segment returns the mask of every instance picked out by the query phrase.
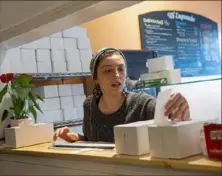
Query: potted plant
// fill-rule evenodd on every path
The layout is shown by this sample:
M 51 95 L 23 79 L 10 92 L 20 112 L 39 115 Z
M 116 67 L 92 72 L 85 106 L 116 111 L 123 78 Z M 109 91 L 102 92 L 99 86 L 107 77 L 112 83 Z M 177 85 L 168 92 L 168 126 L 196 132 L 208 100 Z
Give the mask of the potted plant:
M 0 75 L 0 82 L 7 84 L 0 91 L 0 103 L 1 105 L 3 99 L 5 96 L 9 96 L 11 102 L 9 103 L 11 104 L 9 108 L 8 109 L 4 109 L 2 114 L 1 121 L 1 122 L 5 120 L 6 118 L 10 118 L 11 119 L 10 123 L 11 127 L 19 125 L 19 123 L 23 122 L 24 123 L 32 123 L 32 121 L 30 117 L 31 113 L 34 118 L 36 121 L 37 114 L 37 110 L 41 112 L 42 112 L 39 105 L 38 106 L 37 100 L 39 100 L 43 101 L 43 100 L 39 95 L 31 93 L 31 88 L 34 88 L 35 86 L 32 82 L 32 76 L 26 74 L 22 74 L 15 78 L 13 73 L 6 73 L 8 74 L 4 74 Z

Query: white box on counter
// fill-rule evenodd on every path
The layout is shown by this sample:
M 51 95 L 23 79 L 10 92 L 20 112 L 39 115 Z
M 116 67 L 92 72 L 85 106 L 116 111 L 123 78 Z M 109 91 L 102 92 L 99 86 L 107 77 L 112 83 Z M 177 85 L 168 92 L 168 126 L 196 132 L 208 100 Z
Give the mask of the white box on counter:
M 60 99 L 56 97 L 54 98 L 45 98 L 44 97 L 43 102 L 40 100 L 37 101 L 42 111 L 51 110 L 57 110 L 61 108 L 60 101 Z
M 87 33 L 86 28 L 82 28 L 82 27 L 75 26 L 75 27 L 68 29 L 64 30 L 62 33 L 63 37 L 67 38 L 65 37 L 72 37 L 70 38 L 75 37 L 73 38 L 82 37 L 87 37 Z
M 82 36 L 81 38 L 77 38 L 77 48 L 81 50 L 86 49 L 90 49 L 91 47 L 90 40 L 88 38 L 84 37 L 84 39 Z
M 164 56 L 160 57 L 151 59 L 148 59 L 147 62 L 148 71 L 149 73 L 162 71 L 166 70 L 170 70 L 174 69 L 174 65 L 173 58 L 172 56 Z
M 78 49 L 77 48 L 77 43 L 76 38 L 63 38 L 64 42 L 64 48 L 68 50 Z
M 58 85 L 58 92 L 60 97 L 69 96 L 73 95 L 72 94 L 72 89 L 70 84 L 64 84 L 62 85 Z
M 48 49 L 37 49 L 36 52 L 36 58 L 37 62 L 50 62 L 51 61 L 50 50 Z
M 22 49 L 21 47 L 20 51 L 21 55 L 21 60 L 23 64 L 29 62 L 36 62 L 36 57 L 35 50 L 33 49 Z
M 86 98 L 86 96 L 84 95 L 74 95 L 73 97 L 74 107 L 83 107 L 83 104 Z
M 83 84 L 73 84 L 71 85 L 72 91 L 72 95 L 84 95 L 84 88 Z
M 116 150 L 117 154 L 135 155 L 140 156 L 138 155 L 148 154 L 150 151 L 148 133 L 148 125 L 150 125 L 154 123 L 153 120 L 149 120 L 145 121 L 141 121 L 127 124 L 125 124 L 114 126 L 114 133 Z
M 63 38 L 50 38 L 50 45 L 52 49 L 64 49 L 64 43 Z
M 65 61 L 55 61 L 57 62 L 52 62 L 52 71 L 55 72 L 67 72 L 67 65 Z
M 181 122 L 176 122 L 168 126 L 160 126 L 152 125 L 148 127 L 149 138 L 150 148 L 150 155 L 153 157 L 161 158 L 174 159 L 180 159 L 191 156 L 196 155 L 201 153 L 200 142 L 200 132 L 203 125 L 203 122 L 197 121 L 183 121 Z
M 70 60 L 68 61 L 67 62 L 67 71 L 70 72 L 82 72 L 82 65 L 80 60 L 71 60 L 73 61 Z
M 72 107 L 66 107 L 62 109 L 63 113 L 64 120 L 70 120 L 77 119 L 77 112 L 76 108 Z
M 63 49 L 51 49 L 51 60 L 54 62 L 65 62 L 65 50 Z
M 83 107 L 78 107 L 76 108 L 77 116 L 78 119 L 83 119 L 84 115 L 84 111 Z
M 12 148 L 16 148 L 28 146 L 42 143 L 51 142 L 53 141 L 54 128 L 52 123 L 41 123 L 39 124 L 23 125 L 15 127 L 7 128 L 5 130 L 5 143 L 7 147 Z
M 38 40 L 34 41 L 36 46 L 36 49 L 50 49 L 50 38 L 49 37 L 45 37 L 43 38 L 42 38 Z
M 23 71 L 21 72 L 26 73 L 37 73 L 38 72 L 37 68 L 37 64 L 36 61 L 30 60 L 31 61 L 22 62 Z
M 37 114 L 37 118 L 36 122 L 39 123 L 49 123 L 54 122 L 63 121 L 63 114 L 61 109 L 57 109 L 59 110 L 46 110 L 42 112 L 44 113 L 42 113 L 38 111 Z
M 72 96 L 68 96 L 64 97 L 60 97 L 60 100 L 61 108 L 72 107 L 74 107 L 73 98 Z
M 52 66 L 51 61 L 46 61 L 48 62 L 37 62 L 37 72 L 40 73 L 51 73 L 52 71 Z
M 58 97 L 58 89 L 57 85 L 54 85 L 50 86 L 44 86 L 36 88 L 34 88 L 33 87 L 32 92 L 39 94 L 42 98 L 47 98 Z
M 152 80 L 165 78 L 167 79 L 167 83 L 173 84 L 174 83 L 180 83 L 181 81 L 181 74 L 180 69 L 175 69 L 171 70 L 166 70 L 158 72 L 150 73 L 142 74 L 140 78 L 142 79 L 140 80 Z

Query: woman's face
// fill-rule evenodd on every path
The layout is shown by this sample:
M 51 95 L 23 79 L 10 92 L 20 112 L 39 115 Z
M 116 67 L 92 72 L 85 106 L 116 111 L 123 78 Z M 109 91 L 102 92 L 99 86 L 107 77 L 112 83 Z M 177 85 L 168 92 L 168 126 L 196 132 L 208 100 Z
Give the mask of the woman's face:
M 124 59 L 119 55 L 117 55 L 113 54 L 115 55 L 108 56 L 102 59 L 99 64 L 98 66 L 97 73 L 97 82 L 99 85 L 104 95 L 105 94 L 117 94 L 122 93 L 123 89 L 125 85 L 126 76 L 126 72 Z

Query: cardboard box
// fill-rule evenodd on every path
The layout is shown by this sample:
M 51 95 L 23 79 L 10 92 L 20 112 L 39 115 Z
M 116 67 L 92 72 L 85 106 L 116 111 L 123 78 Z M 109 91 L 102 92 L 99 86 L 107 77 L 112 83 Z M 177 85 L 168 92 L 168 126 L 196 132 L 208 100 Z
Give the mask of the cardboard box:
M 60 61 L 62 62 L 59 61 L 57 62 L 52 62 L 52 71 L 55 72 L 67 72 L 67 66 L 66 62 Z
M 82 71 L 85 72 L 90 72 L 89 66 L 90 68 L 90 62 L 92 58 L 92 50 L 80 50 L 80 55 L 82 66 Z
M 154 80 L 158 79 L 165 78 L 167 79 L 167 83 L 171 84 L 176 83 L 180 83 L 181 81 L 181 76 L 180 69 L 175 69 L 171 70 L 167 70 L 153 73 L 149 73 L 143 74 L 141 76 L 141 80 Z
M 36 62 L 36 57 L 35 50 L 33 49 L 21 49 L 23 48 L 20 49 L 21 55 L 21 60 L 23 64 L 27 63 L 27 62 L 31 63 L 29 62 Z
M 89 39 L 84 37 L 85 38 L 80 37 L 82 38 L 77 38 L 77 48 L 81 50 L 86 49 L 90 49 L 91 47 L 90 40 Z
M 149 125 L 153 124 L 153 120 L 149 120 L 145 121 L 141 121 L 127 124 L 125 124 L 114 126 L 114 135 L 115 139 L 116 153 L 119 154 L 131 155 L 135 155 L 140 156 L 138 155 L 148 154 L 150 151 L 148 133 L 148 129 L 147 131 L 148 125 Z
M 51 110 L 57 110 L 61 108 L 60 101 L 60 99 L 56 97 L 54 98 L 44 98 L 43 101 L 45 102 L 43 102 L 39 100 L 37 100 L 38 103 L 42 111 Z
M 39 123 L 49 123 L 54 122 L 63 121 L 63 114 L 61 109 L 57 110 L 53 110 L 43 111 L 43 115 L 42 113 L 38 111 L 37 114 L 37 118 L 36 122 Z
M 40 124 L 36 124 L 20 126 L 8 128 L 5 129 L 5 143 L 7 147 L 12 148 L 16 148 L 28 146 L 42 143 L 51 142 L 53 141 L 53 137 L 54 131 L 53 124 L 49 123 L 48 124 L 42 123 Z
M 160 126 L 152 125 L 148 127 L 148 132 L 150 147 L 150 155 L 153 157 L 161 158 L 174 159 L 180 159 L 191 156 L 196 155 L 201 153 L 200 142 L 200 133 L 201 129 L 203 126 L 203 122 L 195 121 L 184 121 L 180 122 L 175 122 L 168 126 Z
M 148 71 L 149 73 L 162 71 L 167 70 L 172 70 L 174 69 L 174 65 L 173 58 L 172 56 L 164 56 L 160 57 L 152 59 L 148 59 L 147 62 Z
M 71 87 L 72 91 L 72 95 L 84 95 L 84 88 L 83 84 L 72 84 Z
M 83 107 L 78 107 L 76 108 L 77 114 L 77 118 L 79 119 L 83 119 L 84 115 L 84 112 Z
M 46 37 L 42 38 L 38 40 L 35 41 L 36 49 L 50 49 L 51 45 L 50 44 L 50 38 L 49 37 Z
M 60 97 L 60 100 L 61 108 L 72 107 L 74 107 L 73 98 L 72 96 L 69 96 L 65 97 Z
M 65 62 L 65 50 L 63 49 L 51 49 L 51 60 L 54 62 Z
M 72 96 L 72 90 L 71 85 L 67 84 L 65 85 L 58 85 L 58 92 L 60 97 L 68 96 Z
M 77 61 L 79 64 L 80 60 L 80 51 L 76 49 L 71 49 L 73 50 L 67 49 L 65 51 L 65 55 L 66 61 Z
M 64 42 L 64 48 L 68 50 L 78 49 L 77 48 L 77 43 L 76 38 L 63 38 Z
M 58 87 L 55 85 L 51 85 L 53 86 L 44 86 L 36 88 L 34 88 L 33 87 L 32 92 L 39 94 L 42 98 L 49 98 L 58 97 Z
M 37 65 L 36 61 L 31 60 L 29 61 L 27 60 L 26 62 L 22 62 L 22 65 L 23 69 L 22 73 L 37 73 L 38 72 L 37 69 Z
M 74 38 L 81 37 L 87 37 L 87 33 L 86 28 L 84 28 L 76 26 L 77 27 L 75 27 L 68 29 L 64 30 L 62 33 L 63 37 L 68 37 L 69 39 L 69 37 L 73 38 L 74 36 Z
M 64 49 L 64 45 L 63 38 L 50 38 L 50 45 L 52 49 Z
M 37 49 L 36 52 L 36 58 L 37 62 L 50 62 L 51 61 L 50 50 L 48 49 Z
M 82 72 L 82 65 L 80 60 L 71 60 L 73 61 L 70 60 L 68 61 L 67 62 L 67 71 L 70 72 Z
M 51 73 L 52 71 L 52 66 L 51 61 L 46 61 L 48 62 L 37 62 L 37 72 L 40 73 Z
M 74 95 L 73 98 L 74 103 L 74 107 L 83 107 L 83 104 L 86 98 L 86 96 L 84 95 Z
M 66 107 L 62 109 L 63 113 L 64 120 L 70 120 L 77 119 L 77 112 L 76 108 L 72 107 Z

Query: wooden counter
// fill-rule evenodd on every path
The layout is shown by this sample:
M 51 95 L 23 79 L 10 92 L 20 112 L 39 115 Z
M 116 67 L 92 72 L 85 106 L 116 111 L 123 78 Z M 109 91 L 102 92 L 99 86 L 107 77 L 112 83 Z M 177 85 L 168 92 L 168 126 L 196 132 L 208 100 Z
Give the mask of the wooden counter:
M 50 174 L 54 175 L 57 174 L 77 175 L 84 174 L 96 174 L 94 175 L 103 174 L 101 175 L 130 174 L 136 175 L 159 174 L 170 175 L 175 174 L 179 175 L 183 174 L 208 175 L 221 175 L 221 162 L 210 160 L 201 156 L 196 156 L 180 160 L 155 159 L 150 157 L 149 155 L 139 156 L 141 157 L 132 156 L 116 155 L 115 150 L 89 149 L 49 149 L 52 143 L 42 144 L 33 146 L 16 149 L 9 149 L 4 146 L 0 146 L 0 175 L 9 174 L 32 174 L 34 173 L 39 175 Z

